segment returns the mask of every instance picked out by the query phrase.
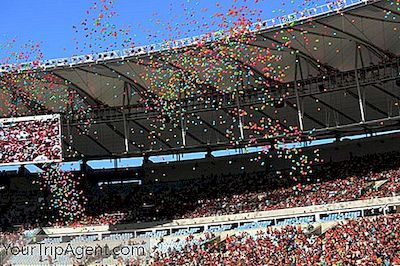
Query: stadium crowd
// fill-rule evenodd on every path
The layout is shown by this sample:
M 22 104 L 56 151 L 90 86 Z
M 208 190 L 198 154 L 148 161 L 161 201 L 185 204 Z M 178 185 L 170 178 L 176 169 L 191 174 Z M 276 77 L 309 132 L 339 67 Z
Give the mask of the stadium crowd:
M 19 232 L 0 232 L 0 249 L 3 248 L 10 246 L 17 246 L 21 247 L 27 244 L 27 238 L 26 238 Z
M 394 215 L 345 221 L 328 230 L 323 235 L 314 235 L 311 230 L 298 227 L 288 226 L 281 228 L 268 228 L 262 231 L 254 232 L 244 232 L 229 236 L 221 242 L 207 242 L 203 245 L 193 244 L 192 236 L 187 237 L 185 245 L 181 245 L 165 253 L 160 252 L 156 249 L 152 265 L 156 266 L 161 265 L 400 265 L 400 215 Z
M 62 158 L 60 131 L 59 127 L 60 123 L 59 119 L 56 118 L 52 119 L 43 119 L 18 122 L 19 121 L 14 122 L 0 123 L 0 161 L 3 163 L 28 162 L 57 160 L 61 160 Z
M 99 188 L 85 183 L 88 199 L 88 215 L 81 220 L 68 224 L 73 227 L 89 224 L 108 224 L 156 221 L 178 218 L 189 218 L 277 209 L 398 195 L 400 191 L 400 153 L 385 153 L 352 158 L 351 160 L 325 164 L 316 170 L 313 175 L 296 180 L 292 178 L 277 178 L 264 172 L 235 175 L 212 176 L 199 180 L 189 180 L 177 182 L 148 184 L 124 189 L 109 187 Z M 400 214 L 341 222 L 320 235 L 309 228 L 304 229 L 296 226 L 270 227 L 258 232 L 251 230 L 246 232 L 237 231 L 225 239 L 216 241 L 213 235 L 207 235 L 202 239 L 196 241 L 192 235 L 185 241 L 156 244 L 150 263 L 155 266 L 162 265 L 396 265 L 400 264 Z M 25 204 L 23 194 L 10 193 L 8 201 L 16 205 L 11 208 L 0 209 L 3 212 L 0 221 L 8 218 L 7 225 L 23 222 L 25 227 L 51 224 L 62 227 L 63 221 L 53 221 L 44 208 Z M 26 238 L 18 233 L 1 233 L 0 244 L 26 245 Z M 131 257 L 119 258 L 121 265 L 138 265 L 143 262 Z M 32 198 L 34 189 L 25 195 Z M 40 197 L 46 197 L 44 192 Z M 20 207 L 17 202 L 23 203 Z
M 259 211 L 305 206 L 379 197 L 394 196 L 400 194 L 400 153 L 386 153 L 361 157 L 354 157 L 352 160 L 325 164 L 312 175 L 296 180 L 292 178 L 277 178 L 264 172 L 235 175 L 212 176 L 203 179 L 174 182 L 161 182 L 139 186 L 120 188 L 105 187 L 101 189 L 97 186 L 89 183 L 85 185 L 85 193 L 88 199 L 87 215 L 80 220 L 68 224 L 74 226 L 93 224 L 108 224 L 158 221 L 185 218 L 191 218 Z M 9 198 L 8 202 L 13 204 L 0 204 L 0 211 L 2 215 L 1 224 L 10 224 L 25 223 L 26 228 L 29 224 L 52 225 L 63 225 L 64 221 L 52 219 L 52 214 L 47 212 L 44 200 L 35 203 L 30 195 L 31 199 L 19 200 L 19 206 L 14 198 Z M 375 186 L 373 182 L 383 180 L 382 186 Z M 43 193 L 41 197 L 47 196 Z
M 147 185 L 120 196 L 117 191 L 101 191 L 92 191 L 90 201 L 93 213 L 104 211 L 104 206 L 107 206 L 107 212 L 111 213 L 116 210 L 127 213 L 124 219 L 142 222 L 187 218 L 205 217 L 256 211 L 261 211 L 332 203 L 355 200 L 399 195 L 400 189 L 400 153 L 386 153 L 375 155 L 369 155 L 362 157 L 354 157 L 352 160 L 325 164 L 311 176 L 297 180 L 290 178 L 277 178 L 264 172 L 235 175 L 212 176 L 204 179 Z M 375 187 L 374 182 L 380 180 L 386 181 L 382 186 Z

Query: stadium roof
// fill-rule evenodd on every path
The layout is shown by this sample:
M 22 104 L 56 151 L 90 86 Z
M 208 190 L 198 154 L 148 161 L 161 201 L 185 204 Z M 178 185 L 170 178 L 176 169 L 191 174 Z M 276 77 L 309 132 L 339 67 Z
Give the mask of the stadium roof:
M 237 59 L 235 63 L 252 72 L 255 76 L 243 85 L 243 94 L 234 100 L 224 96 L 212 94 L 182 99 L 182 105 L 185 109 L 185 116 L 180 126 L 171 126 L 161 131 L 157 129 L 164 126 L 154 118 L 161 114 L 146 109 L 141 101 L 151 84 L 139 75 L 152 67 L 145 64 L 149 57 L 158 59 L 167 54 L 170 61 L 164 64 L 174 68 L 173 61 L 179 57 L 179 49 L 193 45 L 199 38 L 190 38 L 174 42 L 135 48 L 131 50 L 117 51 L 45 61 L 36 66 L 31 63 L 17 69 L 32 68 L 43 69 L 64 81 L 65 85 L 76 90 L 82 100 L 82 108 L 91 107 L 87 113 L 87 123 L 92 123 L 87 134 L 83 134 L 82 123 L 72 115 L 64 123 L 64 135 L 73 140 L 71 145 L 73 150 L 89 158 L 105 158 L 130 154 L 179 152 L 183 149 L 199 150 L 230 147 L 232 143 L 225 133 L 230 130 L 241 140 L 251 139 L 252 132 L 241 127 L 244 122 L 228 111 L 237 107 L 251 114 L 255 122 L 264 117 L 281 120 L 288 126 L 294 125 L 306 130 L 313 130 L 319 138 L 334 137 L 363 132 L 370 132 L 399 127 L 400 111 L 400 52 L 400 10 L 390 1 L 347 0 L 334 4 L 328 4 L 306 11 L 265 21 L 256 33 L 257 39 L 246 45 L 255 49 L 266 49 L 281 59 L 277 62 L 267 62 L 277 69 L 286 65 L 285 75 L 281 81 L 271 81 L 278 91 L 287 90 L 287 97 L 281 102 L 269 98 L 259 90 L 258 80 L 269 80 L 263 71 L 264 65 L 253 65 L 250 58 Z M 53 110 L 58 103 L 49 99 L 42 109 Z M 222 36 L 213 35 L 207 38 L 209 44 Z M 267 101 L 275 101 L 275 107 L 264 108 Z M 2 71 L 11 71 L 17 66 L 3 66 Z M 210 105 L 214 100 L 223 103 L 217 108 Z M 286 46 L 284 40 L 291 40 L 291 46 Z M 226 117 L 226 123 L 221 123 L 220 117 Z M 168 54 L 171 49 L 178 52 Z M 190 65 L 182 71 L 189 71 Z

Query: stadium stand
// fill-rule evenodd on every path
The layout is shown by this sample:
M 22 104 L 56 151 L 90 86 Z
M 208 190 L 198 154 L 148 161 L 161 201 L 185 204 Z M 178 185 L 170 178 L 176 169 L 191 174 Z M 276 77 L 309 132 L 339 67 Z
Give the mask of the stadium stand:
M 83 259 L 91 262 L 87 265 L 106 265 L 122 263 L 126 265 L 137 265 L 144 263 L 151 265 L 208 265 L 212 264 L 223 265 L 298 265 L 389 265 L 396 265 L 400 262 L 399 241 L 399 214 L 389 215 L 364 218 L 352 220 L 337 221 L 325 231 L 317 230 L 325 222 L 308 225 L 296 226 L 274 226 L 265 228 L 242 230 L 231 230 L 223 233 L 206 233 L 183 236 L 170 236 L 166 237 L 152 236 L 155 240 L 148 256 L 139 258 L 131 255 L 121 255 L 113 256 L 109 255 Z M 44 258 L 37 256 L 27 258 L 23 256 L 14 256 L 10 261 L 15 265 L 48 265 L 49 261 L 54 262 L 54 259 L 50 257 Z M 73 260 L 82 262 L 82 258 L 78 259 L 70 257 L 60 256 L 55 262 L 71 266 Z M 121 242 L 112 245 L 109 241 L 99 241 L 97 245 L 109 245 L 110 247 L 124 245 L 128 249 L 132 244 Z
M 135 217 L 137 221 L 144 222 L 182 218 L 191 218 L 259 211 L 314 205 L 320 205 L 338 202 L 379 197 L 396 196 L 399 192 L 397 182 L 400 164 L 400 154 L 390 153 L 370 155 L 359 157 L 355 157 L 350 161 L 326 164 L 311 177 L 296 181 L 288 177 L 278 179 L 273 176 L 269 176 L 264 172 L 233 175 L 212 176 L 188 182 L 173 182 L 165 184 L 157 184 L 142 187 L 139 191 L 132 193 L 122 201 L 116 202 L 116 205 L 131 206 L 136 206 L 130 216 Z M 105 206 L 106 201 L 101 202 L 99 198 L 94 206 Z M 386 181 L 381 187 L 374 187 L 375 182 Z M 112 208 L 111 203 L 107 201 L 108 206 Z
M 49 189 L 39 185 L 40 173 L 31 173 L 22 166 L 18 171 L 0 173 L 0 265 L 304 265 L 400 265 L 400 204 L 399 79 L 398 33 L 394 26 L 400 15 L 389 2 L 376 0 L 329 1 L 321 8 L 283 18 L 266 21 L 258 45 L 272 46 L 288 56 L 276 56 L 287 61 L 288 74 L 282 75 L 282 82 L 266 79 L 283 96 L 270 106 L 265 104 L 272 96 L 261 89 L 257 80 L 266 78 L 256 63 L 252 67 L 247 89 L 243 85 L 243 99 L 235 94 L 209 95 L 205 97 L 179 99 L 191 113 L 179 113 L 179 124 L 143 103 L 142 94 L 149 86 L 133 80 L 124 68 L 137 69 L 136 63 L 119 57 L 117 50 L 110 59 L 106 53 L 92 62 L 97 68 L 82 62 L 70 62 L 71 71 L 50 63 L 46 67 L 66 85 L 73 86 L 84 114 L 71 107 L 70 113 L 62 113 L 60 121 L 50 123 L 54 138 L 64 132 L 58 141 L 67 142 L 64 155 L 54 141 L 39 143 L 47 157 L 54 157 L 56 162 L 65 155 L 67 160 L 80 160 L 80 168 Z M 17 126 L 11 130 L 12 147 L 5 156 L 4 163 L 32 161 L 38 156 L 25 152 L 23 160 L 16 152 L 26 139 L 25 135 L 48 137 L 37 122 L 34 134 L 20 134 Z M 293 162 L 301 164 L 304 159 L 294 160 L 284 155 L 296 143 L 303 154 L 319 154 L 306 173 L 298 170 Z M 158 157 L 193 152 L 204 153 L 205 158 L 156 163 Z M 115 168 L 100 170 L 90 168 L 88 160 L 115 158 Z M 280 38 L 301 40 L 306 34 L 316 46 L 294 48 L 286 43 L 279 43 Z M 117 160 L 132 156 L 142 156 L 143 165 L 117 169 Z M 266 129 L 256 123 L 267 120 L 283 122 L 273 126 L 273 132 L 262 132 Z M 269 135 L 282 130 L 289 143 L 279 143 Z M 255 123 L 244 126 L 240 112 L 252 114 Z M 54 201 L 55 190 L 73 184 L 78 187 L 66 191 Z M 80 195 L 85 204 L 68 204 L 69 195 Z M 108 94 L 99 89 L 104 81 L 115 90 Z M 131 103 L 125 91 L 140 87 Z M 235 149 L 237 155 L 217 158 L 217 152 L 229 153 L 229 149 Z M 302 132 L 293 144 L 291 129 Z M 71 216 L 71 210 L 77 212 L 85 205 L 84 215 Z M 66 206 L 70 216 L 60 216 L 59 210 Z M 287 27 L 288 31 L 276 38 L 275 33 Z M 125 95 L 122 106 L 115 94 Z M 163 133 L 154 134 L 156 127 L 163 127 Z M 36 164 L 44 173 L 51 168 Z M 356 27 L 357 23 L 368 29 L 368 33 Z M 322 50 L 328 59 L 320 60 Z M 227 67 L 236 70 L 239 63 Z M 8 144 L 6 133 L 1 140 Z M 85 83 L 91 85 L 80 89 L 80 85 Z M 27 132 L 32 123 L 23 126 Z M 335 55 L 342 50 L 341 60 Z M 93 251 L 86 254 L 81 247 Z M 344 29 L 344 18 L 349 29 Z M 84 128 L 94 120 L 92 127 Z M 261 134 L 267 137 L 255 140 Z M 302 73 L 302 63 L 307 72 Z M 56 249 L 65 251 L 58 255 Z M 51 173 L 46 181 L 52 181 Z M 324 50 L 316 44 L 322 43 Z
M 265 265 L 396 265 L 400 264 L 399 239 L 399 227 L 400 215 L 394 215 L 341 222 L 324 233 L 319 235 L 313 234 L 307 229 L 294 226 L 290 226 L 250 232 L 235 233 L 216 243 L 195 241 L 190 237 L 172 248 L 162 242 L 157 246 L 152 265 Z
M 264 173 L 245 174 L 230 176 L 211 177 L 193 181 L 158 183 L 137 188 L 126 195 L 127 200 L 141 200 L 140 193 L 150 193 L 159 200 L 147 204 L 158 210 L 145 218 L 148 214 L 139 209 L 133 211 L 141 215 L 144 233 L 118 232 L 104 235 L 92 234 L 67 237 L 54 235 L 40 240 L 35 238 L 35 233 L 31 232 L 24 237 L 17 233 L 13 234 L 9 233 L 2 235 L 2 241 L 27 246 L 42 244 L 48 246 L 90 244 L 129 249 L 130 245 L 148 242 L 149 247 L 146 257 L 137 257 L 130 255 L 105 255 L 94 257 L 53 256 L 41 257 L 36 253 L 30 256 L 19 255 L 8 257 L 8 262 L 13 265 L 45 265 L 52 263 L 67 265 L 79 264 L 83 262 L 89 265 L 106 265 L 113 264 L 138 265 L 142 263 L 157 265 L 193 264 L 202 265 L 216 261 L 225 265 L 232 265 L 236 262 L 272 265 L 280 264 L 301 263 L 313 265 L 317 263 L 324 265 L 355 263 L 362 264 L 387 263 L 395 265 L 397 242 L 378 238 L 396 232 L 399 215 L 390 215 L 380 211 L 371 214 L 364 210 L 364 216 L 379 215 L 373 218 L 360 218 L 360 215 L 353 211 L 343 214 L 335 212 L 320 217 L 319 221 L 312 219 L 287 219 L 275 224 L 266 220 L 245 221 L 234 227 L 229 222 L 239 218 L 223 220 L 225 224 L 212 224 L 204 231 L 192 226 L 166 230 L 146 231 L 146 221 L 160 221 L 166 218 L 173 219 L 186 218 L 185 221 L 195 220 L 199 218 L 208 219 L 217 216 L 226 217 L 247 213 L 255 215 L 268 211 L 282 210 L 289 215 L 291 209 L 295 207 L 316 206 L 328 206 L 342 202 L 348 202 L 350 207 L 356 205 L 354 200 L 366 200 L 372 198 L 395 198 L 399 193 L 400 155 L 396 152 L 354 157 L 350 160 L 324 164 L 314 173 L 315 177 L 307 177 L 302 179 L 282 178 L 277 182 L 271 182 L 277 179 Z M 360 234 L 365 235 L 364 243 L 355 241 Z M 102 224 L 101 219 L 93 219 L 92 224 Z M 138 220 L 125 220 L 122 222 L 135 224 Z M 375 253 L 370 252 L 364 247 L 374 247 Z M 276 256 L 261 256 L 257 254 L 276 254 Z M 126 204 L 132 208 L 143 206 Z M 302 224 L 301 230 L 294 224 Z M 395 207 L 388 213 L 397 212 Z M 189 195 L 196 199 L 191 201 Z M 340 238 L 347 233 L 348 237 Z M 115 223 L 111 220 L 110 225 Z
M 115 224 L 120 223 L 165 221 L 173 219 L 206 217 L 269 210 L 317 205 L 380 197 L 389 197 L 399 195 L 400 154 L 395 152 L 380 154 L 375 154 L 357 157 L 347 161 L 327 163 L 315 171 L 314 175 L 294 180 L 290 177 L 278 178 L 274 175 L 263 172 L 205 177 L 197 180 L 186 181 L 162 182 L 137 187 L 123 197 L 119 197 L 115 190 L 103 191 L 97 188 L 97 193 L 92 193 L 94 186 L 90 187 L 89 200 L 89 215 L 81 224 Z M 31 210 L 32 205 L 25 204 L 26 200 L 32 203 L 34 198 L 33 194 L 14 194 L 13 203 L 3 215 L 14 224 L 21 223 L 24 218 L 29 218 L 36 222 L 46 226 L 51 220 Z M 30 220 L 24 219 L 26 226 Z M 40 207 L 37 201 L 33 206 Z M 30 185 L 25 182 L 26 187 Z

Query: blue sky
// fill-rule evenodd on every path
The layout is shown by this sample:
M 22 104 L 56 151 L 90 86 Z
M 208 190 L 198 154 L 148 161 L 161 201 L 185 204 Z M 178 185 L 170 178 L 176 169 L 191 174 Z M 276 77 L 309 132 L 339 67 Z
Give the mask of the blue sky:
M 189 37 L 200 33 L 208 28 L 202 26 L 200 31 L 188 19 L 210 24 L 217 19 L 210 17 L 217 12 L 225 13 L 232 5 L 245 6 L 262 11 L 261 17 L 265 19 L 313 6 L 324 1 L 286 0 L 261 0 L 255 5 L 256 0 L 244 0 L 232 1 L 222 0 L 218 1 L 210 0 L 193 1 L 189 0 L 115 0 L 114 9 L 118 15 L 110 20 L 119 28 L 130 28 L 130 36 L 137 45 L 146 44 L 161 40 L 172 33 L 176 37 Z M 94 44 L 94 48 L 90 49 L 81 44 L 76 45 L 73 40 L 76 36 L 82 44 L 85 40 L 84 33 L 80 23 L 86 18 L 91 17 L 85 13 L 97 1 L 87 0 L 3 0 L 0 15 L 2 20 L 0 30 L 0 44 L 3 48 L 0 53 L 3 58 L 11 52 L 20 50 L 20 46 L 30 41 L 39 42 L 45 59 L 67 57 L 78 54 L 82 49 L 84 53 L 91 52 L 97 52 L 101 44 Z M 181 25 L 182 33 L 165 29 L 169 22 L 172 26 Z M 3 49 L 11 39 L 16 39 L 16 43 L 11 48 Z M 122 39 L 117 39 L 117 45 L 121 48 Z M 74 33 L 73 26 L 78 26 L 78 34 Z M 221 7 L 216 7 L 218 2 Z

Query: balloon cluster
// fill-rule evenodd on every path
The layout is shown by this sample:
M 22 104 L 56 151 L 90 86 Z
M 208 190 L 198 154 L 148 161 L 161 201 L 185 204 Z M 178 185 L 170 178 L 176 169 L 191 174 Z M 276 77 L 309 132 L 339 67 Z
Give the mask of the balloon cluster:
M 288 143 L 313 140 L 312 135 L 307 132 L 301 132 L 296 126 L 283 124 L 278 120 L 274 120 L 268 117 L 262 117 L 260 121 L 254 121 L 255 111 L 253 106 L 247 111 L 240 106 L 239 99 L 245 97 L 255 91 L 266 100 L 258 109 L 273 108 L 277 101 L 282 102 L 290 94 L 279 85 L 286 75 L 287 66 L 276 68 L 272 62 L 277 63 L 282 62 L 282 54 L 274 52 L 275 47 L 262 47 L 255 44 L 259 38 L 256 33 L 261 24 L 260 12 L 245 6 L 234 6 L 226 12 L 214 14 L 220 21 L 218 25 L 219 30 L 203 35 L 187 46 L 177 49 L 173 49 L 174 41 L 169 41 L 165 43 L 171 46 L 169 50 L 161 53 L 152 54 L 144 59 L 140 59 L 135 63 L 146 66 L 141 74 L 141 79 L 146 81 L 149 88 L 143 100 L 149 110 L 153 110 L 160 114 L 157 118 L 152 120 L 152 125 L 156 125 L 161 122 L 161 126 L 154 128 L 160 132 L 168 128 L 167 124 L 172 123 L 176 128 L 181 126 L 182 117 L 190 123 L 193 115 L 186 112 L 186 107 L 184 103 L 196 100 L 204 101 L 206 106 L 214 106 L 216 110 L 223 110 L 226 114 L 224 124 L 232 125 L 224 132 L 232 145 L 243 144 L 243 134 L 239 135 L 235 133 L 235 128 L 239 121 L 250 137 L 247 146 L 254 145 L 262 145 L 257 142 L 272 139 L 275 144 L 271 145 L 278 157 L 292 162 L 289 173 L 293 176 L 309 174 L 312 170 L 312 164 L 319 162 L 319 154 L 317 149 L 310 155 L 303 154 L 303 150 L 296 147 L 288 148 Z M 232 108 L 224 107 L 220 100 L 224 97 L 231 98 L 233 103 L 238 103 Z M 267 147 L 263 151 L 272 157 L 271 149 Z M 290 40 L 286 40 L 281 46 L 286 47 L 290 46 Z
M 70 223 L 85 216 L 85 206 L 87 200 L 83 194 L 83 192 L 80 188 L 81 176 L 75 176 L 74 173 L 62 171 L 60 164 L 49 164 L 44 166 L 44 171 L 39 174 L 39 181 L 37 181 L 41 186 L 41 190 L 45 191 L 47 190 L 50 194 L 48 205 L 49 209 L 53 211 L 55 220 L 53 221 L 56 222 Z

